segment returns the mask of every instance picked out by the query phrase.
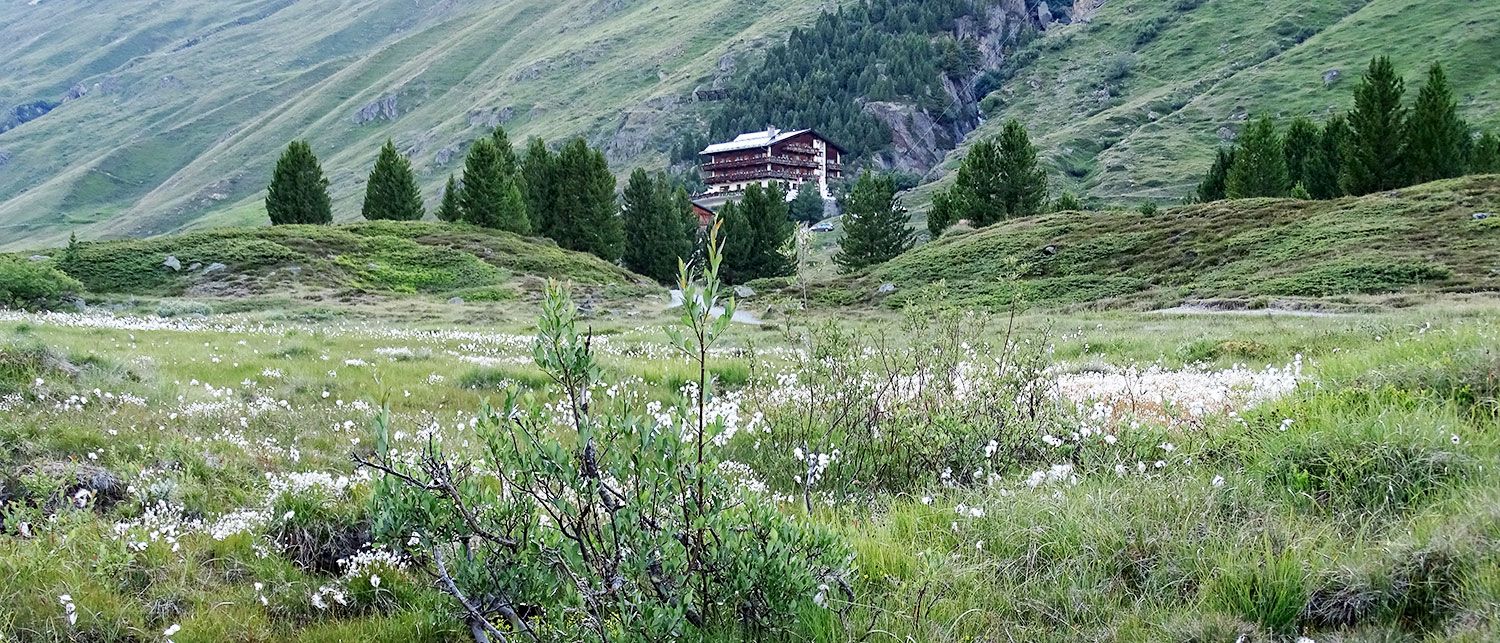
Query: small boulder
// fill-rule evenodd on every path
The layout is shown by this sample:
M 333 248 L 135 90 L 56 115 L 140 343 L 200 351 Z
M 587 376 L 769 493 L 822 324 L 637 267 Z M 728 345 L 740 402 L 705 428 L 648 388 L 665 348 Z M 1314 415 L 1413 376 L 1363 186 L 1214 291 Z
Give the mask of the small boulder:
M 29 261 L 36 262 L 41 262 L 45 261 L 50 260 L 50 257 L 45 255 L 32 255 L 28 257 Z
M 183 268 L 181 263 L 174 255 L 168 255 L 163 262 L 163 266 L 175 271 L 179 271 Z
M 447 300 L 448 305 L 462 305 L 466 303 L 462 297 L 453 297 Z
M 202 266 L 201 262 L 195 262 L 190 264 L 187 269 L 192 272 L 199 270 Z
M 206 275 L 224 271 L 228 269 L 226 264 L 215 262 L 204 268 L 202 274 Z
M 738 285 L 733 288 L 735 297 L 739 299 L 748 299 L 756 296 L 756 292 L 750 287 L 742 285 Z
M 1485 212 L 1475 212 L 1472 216 L 1472 220 L 1485 220 L 1491 217 L 1493 213 Z
M 1325 86 L 1331 86 L 1339 80 L 1341 76 L 1341 70 L 1336 68 L 1324 71 L 1322 75 L 1322 81 Z
M 887 295 L 897 291 L 897 286 L 892 283 L 888 282 L 886 283 L 882 283 L 877 289 L 877 293 L 883 295 Z

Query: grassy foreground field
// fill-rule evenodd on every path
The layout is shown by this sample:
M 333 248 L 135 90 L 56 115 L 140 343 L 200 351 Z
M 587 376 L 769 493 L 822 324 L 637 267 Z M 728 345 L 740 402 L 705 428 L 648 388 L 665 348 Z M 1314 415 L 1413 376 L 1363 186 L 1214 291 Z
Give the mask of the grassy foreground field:
M 795 522 L 825 528 L 852 549 L 851 598 L 806 595 L 794 607 L 799 617 L 775 631 L 688 630 L 687 640 L 1114 641 L 1271 641 L 1306 636 L 1319 641 L 1491 641 L 1500 635 L 1500 405 L 1500 316 L 1484 301 L 1363 315 L 1182 315 L 1124 312 L 1023 315 L 1014 321 L 939 310 L 852 327 L 734 328 L 711 360 L 717 416 L 741 428 L 714 450 L 744 467 L 738 480 Z M 26 641 L 457 641 L 471 638 L 456 604 L 387 542 L 370 549 L 372 474 L 349 460 L 374 449 L 371 424 L 382 404 L 391 408 L 394 443 L 412 446 L 439 439 L 457 454 L 478 452 L 472 417 L 512 386 L 550 400 L 552 381 L 531 362 L 532 326 L 462 327 L 435 318 L 409 322 L 297 321 L 266 312 L 163 318 L 96 314 L 0 314 L 0 620 L 0 639 Z M 599 321 L 594 345 L 605 382 L 671 406 L 682 398 L 693 368 L 668 345 L 657 318 Z M 946 362 L 966 385 L 935 397 L 886 397 L 878 391 L 888 371 L 916 377 Z M 882 399 L 873 434 L 822 410 L 832 401 L 863 414 L 865 399 Z M 834 456 L 815 482 L 798 474 L 803 448 Z M 941 352 L 955 327 L 965 329 L 965 345 Z M 909 371 L 905 359 L 919 353 L 925 366 Z M 1024 404 L 1009 391 L 1039 392 Z M 1025 405 L 1036 419 L 1010 414 Z

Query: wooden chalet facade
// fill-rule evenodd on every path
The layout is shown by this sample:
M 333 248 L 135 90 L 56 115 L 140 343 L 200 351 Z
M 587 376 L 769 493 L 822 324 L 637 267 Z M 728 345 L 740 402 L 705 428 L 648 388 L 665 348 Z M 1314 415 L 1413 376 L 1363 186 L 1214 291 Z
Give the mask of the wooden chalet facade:
M 804 188 L 816 189 L 825 200 L 831 198 L 830 183 L 843 177 L 842 157 L 845 152 L 843 148 L 810 129 L 787 131 L 771 128 L 763 131 L 742 134 L 732 141 L 708 146 L 699 154 L 702 160 L 701 171 L 706 190 L 699 197 L 701 201 L 717 204 L 739 197 L 750 184 L 758 184 L 769 187 L 773 183 L 783 183 L 791 195 Z

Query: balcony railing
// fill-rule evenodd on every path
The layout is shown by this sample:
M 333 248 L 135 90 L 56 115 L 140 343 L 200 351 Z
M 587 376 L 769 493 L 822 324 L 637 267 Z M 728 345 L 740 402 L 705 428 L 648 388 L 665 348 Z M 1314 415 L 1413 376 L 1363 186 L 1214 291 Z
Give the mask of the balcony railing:
M 705 177 L 705 181 L 710 184 L 717 184 L 740 181 L 748 181 L 769 179 L 808 180 L 815 178 L 810 174 L 803 174 L 780 170 L 771 170 L 760 169 L 719 174 L 711 177 Z
M 798 167 L 817 168 L 819 164 L 817 160 L 790 156 L 777 156 L 773 157 L 755 157 L 751 158 L 716 161 L 703 164 L 702 169 L 707 170 L 715 170 L 729 168 L 773 164 L 785 165 Z
M 792 143 L 781 147 L 787 151 L 809 154 L 818 154 L 819 150 L 809 145 L 797 143 Z

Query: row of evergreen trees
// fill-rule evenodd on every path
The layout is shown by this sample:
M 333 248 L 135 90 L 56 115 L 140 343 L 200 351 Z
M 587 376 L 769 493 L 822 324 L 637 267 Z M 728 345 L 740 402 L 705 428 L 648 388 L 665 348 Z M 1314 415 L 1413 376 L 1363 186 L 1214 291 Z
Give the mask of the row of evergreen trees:
M 518 157 L 504 129 L 496 129 L 491 135 L 475 141 L 467 153 L 461 178 L 450 174 L 436 217 L 444 221 L 458 221 L 520 234 L 547 236 L 568 249 L 591 253 L 610 261 L 620 260 L 625 248 L 625 222 L 621 219 L 615 191 L 615 180 L 602 153 L 581 139 L 572 140 L 555 152 L 539 139 L 531 140 L 523 157 Z M 328 182 L 313 151 L 306 141 L 293 141 L 279 160 L 265 202 L 272 224 L 326 224 L 332 221 Z M 409 160 L 400 154 L 390 140 L 381 149 L 367 183 L 361 214 L 368 220 L 419 220 L 425 215 L 420 189 Z M 678 209 L 690 216 L 690 205 Z
M 1219 149 L 1214 162 L 1198 187 L 1196 197 L 1205 202 L 1227 198 L 1286 197 L 1329 199 L 1347 195 L 1361 195 L 1471 173 L 1500 172 L 1500 139 L 1488 131 L 1475 140 L 1468 125 L 1458 115 L 1457 104 L 1440 65 L 1432 65 L 1412 107 L 1403 106 L 1404 82 L 1387 56 L 1373 59 L 1355 91 L 1355 107 L 1346 115 L 1336 115 L 1320 126 L 1305 117 L 1297 117 L 1280 133 L 1270 116 L 1262 115 L 1245 126 L 1233 147 Z
M 954 185 L 934 195 L 928 218 L 929 231 L 934 239 L 955 222 L 963 220 L 980 227 L 1012 218 L 1041 213 L 1047 208 L 1048 179 L 1038 160 L 1037 151 L 1023 126 L 1013 119 L 1006 122 L 998 137 L 977 141 L 970 148 L 961 164 Z M 1077 209 L 1075 201 L 1070 200 L 1062 209 Z

